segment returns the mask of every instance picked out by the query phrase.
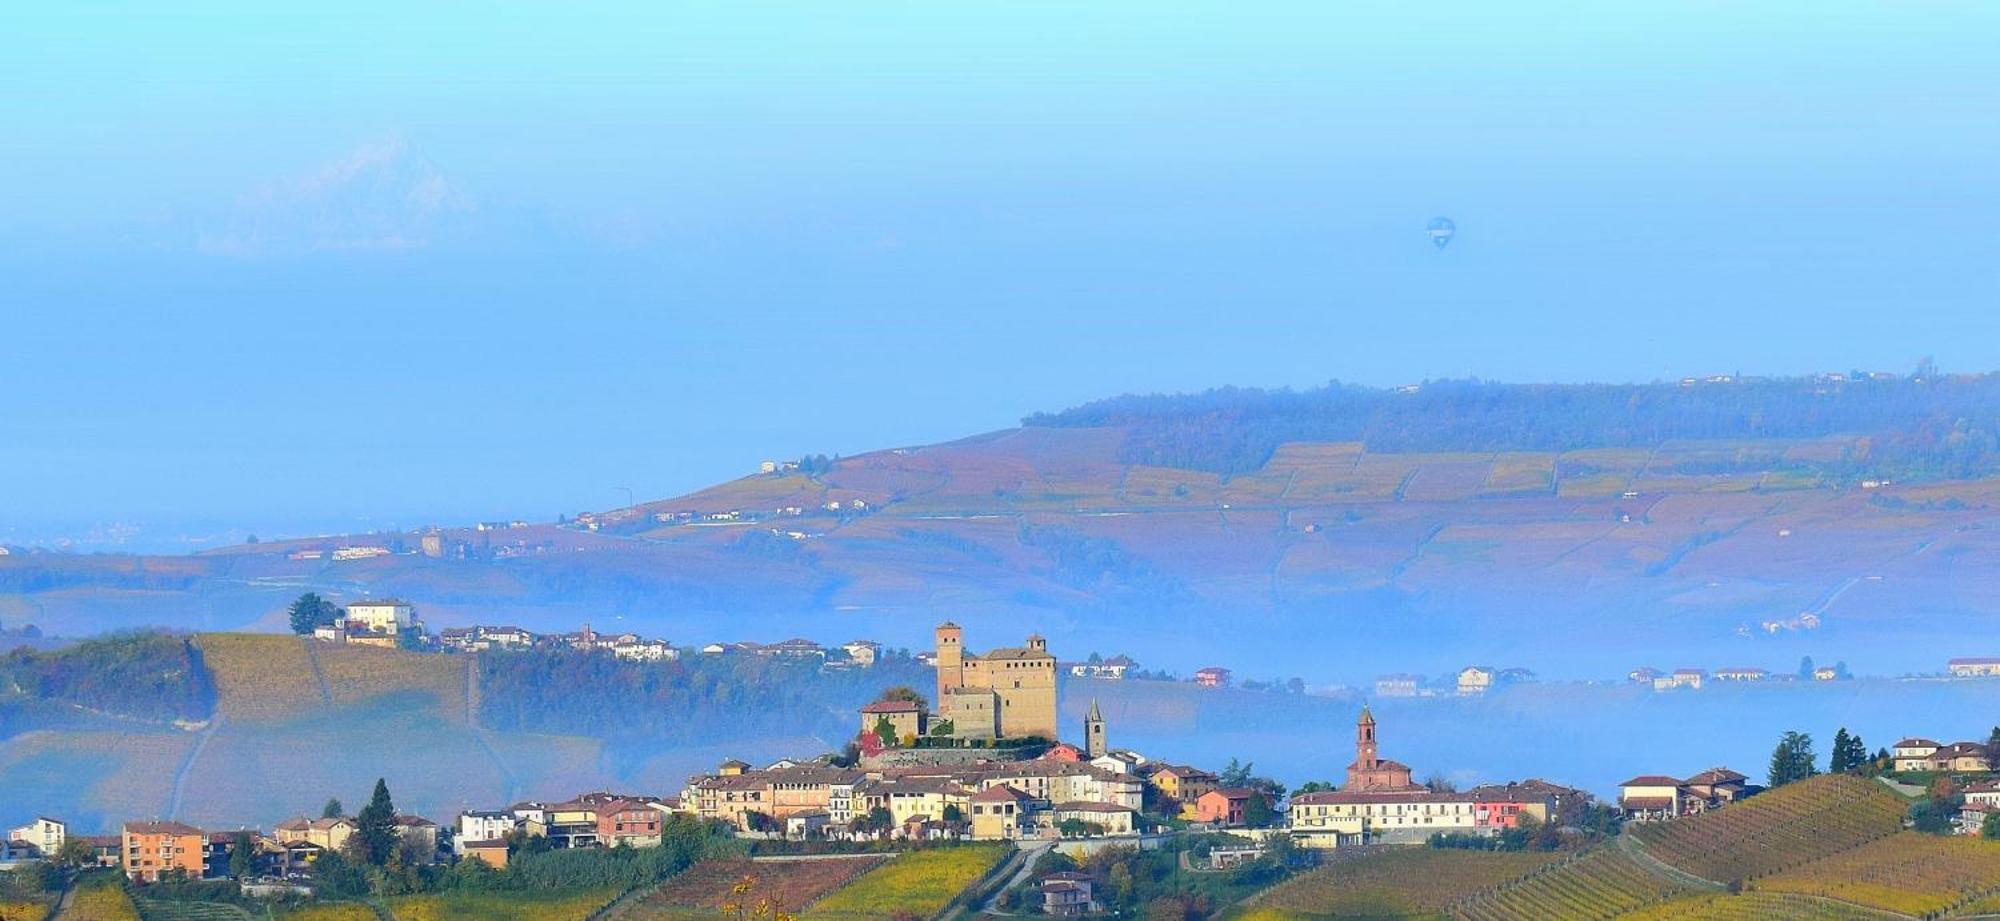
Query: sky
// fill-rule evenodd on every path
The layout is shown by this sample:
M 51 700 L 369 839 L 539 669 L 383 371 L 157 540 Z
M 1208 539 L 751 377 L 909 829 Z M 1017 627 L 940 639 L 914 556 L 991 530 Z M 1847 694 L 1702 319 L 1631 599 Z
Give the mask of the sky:
M 1948 370 L 2000 370 L 2000 233 L 2000 6 L 1984 3 L 927 3 L 718 3 L 414 4 L 20 4 L 0 20 L 0 542 L 174 548 L 242 537 L 555 515 L 679 493 L 754 470 L 759 460 L 934 442 L 1011 425 L 1024 415 L 1119 393 L 1459 377 L 1520 381 L 1639 381 L 1707 373 L 1909 368 L 1928 355 Z M 1442 252 L 1423 233 L 1441 214 L 1459 230 Z

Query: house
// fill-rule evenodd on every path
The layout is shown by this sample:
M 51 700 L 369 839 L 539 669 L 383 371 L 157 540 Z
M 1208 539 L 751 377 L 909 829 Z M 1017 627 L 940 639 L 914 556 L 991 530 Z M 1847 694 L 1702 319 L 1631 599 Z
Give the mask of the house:
M 1954 677 L 2000 677 L 2000 658 L 1986 657 L 1973 657 L 1971 658 L 1955 658 L 1947 661 L 1948 673 Z
M 122 865 L 126 875 L 134 881 L 157 882 L 163 875 L 179 871 L 192 879 L 201 879 L 204 874 L 206 855 L 206 837 L 202 830 L 182 823 L 170 821 L 129 822 L 122 827 L 121 840 Z
M 1079 823 L 1089 828 L 1092 835 L 1128 836 L 1135 833 L 1134 810 L 1107 803 L 1095 802 L 1066 802 L 1056 804 L 1050 807 L 1047 814 L 1049 823 L 1059 828 L 1066 823 Z
M 1213 773 L 1187 766 L 1161 763 L 1149 766 L 1145 773 L 1145 781 L 1156 790 L 1162 798 L 1183 806 L 1191 805 L 1205 793 L 1215 790 L 1219 785 L 1219 778 Z
M 1262 803 L 1268 812 L 1268 800 L 1262 791 L 1245 787 L 1211 789 L 1194 801 L 1194 820 L 1238 827 L 1247 823 L 1253 800 Z
M 8 841 L 32 846 L 44 855 L 55 855 L 67 839 L 67 826 L 63 821 L 47 817 L 38 816 L 27 824 L 10 830 L 7 837 Z
M 359 828 L 354 819 L 343 817 L 311 819 L 302 816 L 281 822 L 274 829 L 276 838 L 281 844 L 306 843 L 326 851 L 339 851 L 347 840 Z
M 1812 673 L 1812 679 L 1815 681 L 1833 681 L 1841 679 L 1842 675 L 1839 669 L 1829 666 L 1822 666 L 1814 669 Z
M 662 841 L 662 827 L 665 816 L 662 811 L 646 803 L 632 800 L 620 800 L 597 807 L 597 841 L 604 846 L 658 847 Z
M 439 829 L 436 823 L 422 817 L 413 815 L 397 815 L 394 820 L 396 833 L 400 841 L 407 842 L 414 853 L 422 855 L 423 863 L 435 862 L 438 846 Z
M 1469 793 L 1435 792 L 1420 787 L 1400 790 L 1324 791 L 1293 796 L 1286 813 L 1286 827 L 1295 843 L 1305 847 L 1326 848 L 1377 843 L 1420 843 L 1436 833 L 1480 833 L 1474 803 Z
M 1968 803 L 1974 802 L 1981 803 L 1991 806 L 2000 807 L 2000 781 L 1990 780 L 1983 780 L 1968 784 L 1962 790 L 1964 798 Z
M 1490 666 L 1468 666 L 1460 671 L 1456 678 L 1456 690 L 1459 695 L 1466 696 L 1480 695 L 1489 691 L 1495 683 L 1497 671 Z
M 1076 917 L 1091 913 L 1096 910 L 1093 894 L 1094 881 L 1086 874 L 1075 872 L 1058 872 L 1043 878 L 1040 884 L 1043 898 L 1043 914 L 1058 917 Z
M 1956 742 L 1941 747 L 1929 757 L 1927 770 L 1938 772 L 1986 772 L 1992 770 L 1992 763 L 1986 745 L 1970 742 Z
M 1468 791 L 1473 804 L 1475 827 L 1483 829 L 1517 829 L 1525 817 L 1539 823 L 1546 823 L 1557 812 L 1558 798 L 1549 785 L 1509 783 L 1502 785 L 1482 785 Z
M 1103 755 L 1091 759 L 1088 763 L 1093 766 L 1112 773 L 1121 774 L 1135 774 L 1146 761 L 1143 757 L 1128 751 L 1110 751 Z
M 616 658 L 630 661 L 647 662 L 674 661 L 679 658 L 678 651 L 667 642 L 660 640 L 635 639 L 628 641 L 620 641 L 613 644 L 611 650 Z
M 1921 772 L 1929 769 L 1929 759 L 1941 747 L 1940 743 L 1926 738 L 1914 737 L 1898 741 L 1891 750 L 1894 771 L 1900 772 Z
M 1417 697 L 1423 682 L 1423 677 L 1413 674 L 1394 674 L 1379 676 L 1375 682 L 1375 692 L 1377 697 Z
M 390 555 L 391 551 L 387 548 L 376 546 L 349 546 L 335 548 L 331 558 L 335 561 L 349 561 L 367 559 Z
M 1098 678 L 1113 680 L 1122 680 L 1128 670 L 1137 667 L 1137 662 L 1122 654 L 1108 659 L 1093 662 L 1073 663 L 1069 665 L 1069 672 L 1074 677 Z
M 504 811 L 468 811 L 460 814 L 453 839 L 454 850 L 460 857 L 467 856 L 466 846 L 474 842 L 503 840 L 519 826 L 519 820 L 512 812 Z
M 1699 690 L 1707 674 L 1699 669 L 1677 669 L 1670 674 L 1653 680 L 1652 684 L 1654 691 L 1665 691 L 1681 689 Z
M 1227 668 L 1211 666 L 1200 669 L 1194 673 L 1194 680 L 1197 685 L 1204 688 L 1223 688 L 1229 686 L 1231 679 L 1231 672 Z
M 910 777 L 892 780 L 865 780 L 855 785 L 853 795 L 858 801 L 853 810 L 856 815 L 872 814 L 878 808 L 887 810 L 895 826 L 908 826 L 914 819 L 926 822 L 946 819 L 948 809 L 961 816 L 965 814 L 975 793 L 951 779 L 934 777 Z
M 1649 667 L 1639 667 L 1628 673 L 1628 679 L 1635 683 L 1650 686 L 1655 680 L 1665 676 L 1665 673 L 1657 669 Z
M 496 870 L 506 868 L 508 855 L 508 846 L 505 840 L 487 839 L 461 842 L 455 842 L 455 846 L 465 859 L 483 861 Z
M 1958 835 L 1969 836 L 1979 836 L 1983 834 L 1986 819 L 1991 815 L 2000 814 L 2000 807 L 1981 802 L 1967 800 L 1953 818 L 1953 832 Z
M 1769 677 L 1769 672 L 1763 668 L 1740 667 L 1719 668 L 1712 674 L 1712 678 L 1717 681 L 1732 681 L 1741 682 L 1762 681 Z
M 969 800 L 970 826 L 971 837 L 980 840 L 1009 840 L 1032 836 L 1035 826 L 1033 818 L 1038 806 L 1036 799 L 1028 794 L 1009 785 L 999 784 L 972 794 Z
M 1662 775 L 1641 775 L 1620 783 L 1619 807 L 1629 821 L 1641 821 L 1671 819 L 1683 814 L 1682 783 L 1679 779 Z
M 860 732 L 873 733 L 884 720 L 894 729 L 894 738 L 880 740 L 886 747 L 901 744 L 900 740 L 922 737 L 928 730 L 926 716 L 923 706 L 915 701 L 901 700 L 881 700 L 860 707 Z
M 363 629 L 373 633 L 394 634 L 415 627 L 418 622 L 415 616 L 413 606 L 406 602 L 394 598 L 352 602 L 346 606 L 346 617 L 350 630 Z
M 802 638 L 793 638 L 763 647 L 756 651 L 762 655 L 791 659 L 824 659 L 827 651 L 821 644 Z
M 1762 791 L 1763 787 L 1749 783 L 1747 776 L 1724 767 L 1714 767 L 1691 776 L 1684 783 L 1684 799 L 1698 807 L 1697 812 L 1735 802 Z
M 856 639 L 842 645 L 841 649 L 846 652 L 850 660 L 858 666 L 864 668 L 872 667 L 880 657 L 881 644 L 873 641 Z

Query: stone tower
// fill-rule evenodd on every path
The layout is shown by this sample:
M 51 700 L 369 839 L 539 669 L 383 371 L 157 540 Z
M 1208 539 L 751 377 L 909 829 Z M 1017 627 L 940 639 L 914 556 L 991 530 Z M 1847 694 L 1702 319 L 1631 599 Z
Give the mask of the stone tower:
M 1104 720 L 1099 709 L 1098 703 L 1094 698 L 1085 720 L 1085 749 L 1086 757 L 1092 759 L 1104 756 L 1108 752 Z
M 951 691 L 963 686 L 963 662 L 962 629 L 954 623 L 947 621 L 937 626 L 935 631 L 937 680 L 937 693 L 935 704 L 940 713 L 944 712 L 946 697 Z
M 1379 762 L 1376 735 L 1376 723 L 1369 708 L 1364 705 L 1357 724 L 1357 755 L 1354 766 L 1361 771 L 1375 771 L 1379 766 Z

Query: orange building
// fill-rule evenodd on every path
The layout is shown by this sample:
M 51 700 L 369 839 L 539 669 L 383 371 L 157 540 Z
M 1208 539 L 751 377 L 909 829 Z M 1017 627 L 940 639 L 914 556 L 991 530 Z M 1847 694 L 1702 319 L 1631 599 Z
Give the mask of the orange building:
M 1253 800 L 1263 799 L 1264 794 L 1257 790 L 1246 788 L 1218 788 L 1204 793 L 1194 801 L 1194 820 L 1234 826 L 1246 824 Z
M 122 864 L 127 876 L 136 881 L 156 882 L 162 874 L 176 869 L 185 871 L 190 879 L 200 879 L 204 876 L 206 844 L 204 831 L 182 823 L 169 821 L 127 823 L 122 830 Z

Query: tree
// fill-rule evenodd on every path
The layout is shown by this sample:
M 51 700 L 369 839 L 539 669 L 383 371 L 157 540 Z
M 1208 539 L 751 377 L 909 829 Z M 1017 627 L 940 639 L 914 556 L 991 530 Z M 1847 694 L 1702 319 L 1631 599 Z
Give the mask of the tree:
M 363 808 L 356 818 L 357 829 L 352 837 L 360 842 L 357 854 L 368 864 L 379 867 L 385 864 L 394 850 L 397 841 L 396 814 L 392 799 L 384 779 L 378 778 L 369 805 Z
M 1220 786 L 1227 787 L 1239 787 L 1247 785 L 1251 779 L 1254 762 L 1241 762 L 1233 756 L 1229 763 L 1218 775 Z
M 1837 731 L 1832 744 L 1829 759 L 1829 773 L 1856 773 L 1869 765 L 1869 757 L 1865 744 L 1858 735 L 1850 735 L 1844 726 Z
M 885 716 L 878 719 L 873 731 L 880 745 L 886 748 L 895 746 L 899 741 L 893 723 Z
M 1456 792 L 1456 784 L 1441 774 L 1432 774 L 1423 781 L 1423 786 L 1434 793 L 1451 793 Z
M 877 702 L 909 702 L 918 704 L 920 708 L 928 709 L 928 701 L 915 689 L 906 685 L 898 685 L 884 690 L 877 698 Z
M 1800 662 L 1797 673 L 1798 677 L 1803 680 L 1812 680 L 1816 669 L 1812 657 L 1808 655 L 1803 657 Z
M 333 623 L 341 616 L 341 609 L 336 605 L 326 600 L 314 592 L 307 592 L 298 597 L 288 609 L 291 629 L 298 635 L 311 634 L 316 627 Z
M 930 725 L 929 730 L 929 735 L 936 738 L 951 738 L 955 732 L 955 726 L 952 720 L 946 719 L 940 719 Z
M 1275 818 L 1275 813 L 1265 795 L 1259 793 L 1250 796 L 1247 801 L 1244 812 L 1244 818 L 1245 824 L 1251 827 L 1261 828 L 1271 825 Z
M 963 814 L 961 808 L 954 804 L 946 804 L 942 811 L 942 819 L 947 822 L 958 822 L 963 820 Z
M 1982 838 L 1990 840 L 2000 839 L 2000 812 L 1989 812 L 1982 821 L 1980 834 Z
M 249 831 L 238 831 L 232 838 L 229 854 L 228 871 L 230 876 L 239 880 L 247 879 L 255 873 L 256 842 L 254 836 Z
M 1814 776 L 1817 772 L 1810 734 L 1795 731 L 1787 731 L 1774 749 L 1769 766 L 1769 786 L 1773 788 Z
M 1295 796 L 1308 793 L 1332 791 L 1337 789 L 1332 782 L 1315 780 L 1307 782 L 1292 790 L 1290 795 Z
M 344 816 L 344 808 L 340 800 L 337 798 L 330 798 L 324 805 L 321 812 L 321 818 L 338 818 Z

